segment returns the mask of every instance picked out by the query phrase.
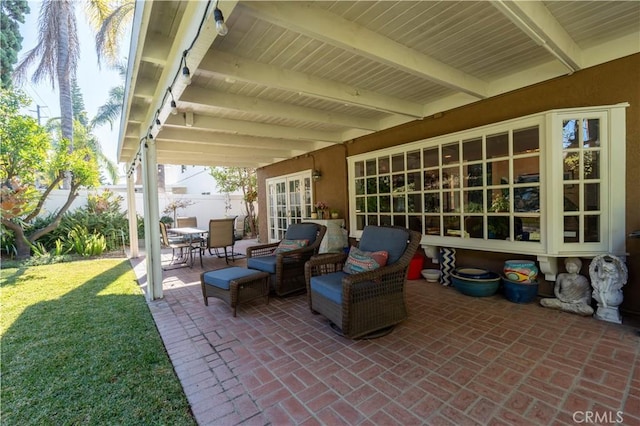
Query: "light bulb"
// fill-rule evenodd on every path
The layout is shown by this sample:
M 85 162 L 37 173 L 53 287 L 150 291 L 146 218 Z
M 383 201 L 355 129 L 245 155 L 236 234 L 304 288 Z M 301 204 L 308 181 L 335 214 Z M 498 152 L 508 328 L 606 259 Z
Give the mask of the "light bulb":
M 225 36 L 228 32 L 228 28 L 224 22 L 224 18 L 221 10 L 216 7 L 213 12 L 215 21 L 216 31 L 220 36 Z
M 190 85 L 192 81 L 190 72 L 189 68 L 185 65 L 182 70 L 183 77 L 185 78 L 185 81 L 187 85 Z
M 170 106 L 171 104 L 171 114 L 173 115 L 177 115 L 178 113 L 177 105 L 175 101 L 176 100 L 172 100 Z

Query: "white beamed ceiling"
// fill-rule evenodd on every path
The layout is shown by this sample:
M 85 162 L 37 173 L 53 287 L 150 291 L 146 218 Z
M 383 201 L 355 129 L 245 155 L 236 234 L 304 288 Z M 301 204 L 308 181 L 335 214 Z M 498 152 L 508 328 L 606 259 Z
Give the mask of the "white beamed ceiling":
M 142 141 L 151 133 L 159 164 L 260 167 L 387 128 L 533 84 L 628 55 L 640 52 L 640 1 L 329 1 L 222 1 L 218 3 L 230 32 L 223 37 L 216 35 L 211 15 L 199 27 L 206 10 L 211 11 L 215 2 L 193 1 L 138 1 L 134 24 L 124 113 L 118 150 L 119 161 L 130 163 L 137 157 Z M 185 59 L 193 78 L 188 87 L 181 74 L 183 53 L 192 46 Z M 178 115 L 171 115 L 169 87 L 178 106 Z M 157 115 L 163 125 L 154 124 Z

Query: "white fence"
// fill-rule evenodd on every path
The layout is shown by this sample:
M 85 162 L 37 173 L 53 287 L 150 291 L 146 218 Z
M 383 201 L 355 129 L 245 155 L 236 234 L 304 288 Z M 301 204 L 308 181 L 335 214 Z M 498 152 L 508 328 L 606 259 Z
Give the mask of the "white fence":
M 220 218 L 227 216 L 242 216 L 246 215 L 244 203 L 240 194 L 229 194 L 229 201 L 230 209 L 226 209 L 227 196 L 223 194 L 204 195 L 200 194 L 177 194 L 160 192 L 158 196 L 159 202 L 159 213 L 160 217 L 165 215 L 173 217 L 173 213 L 164 213 L 165 208 L 170 202 L 181 200 L 190 201 L 194 204 L 176 211 L 176 216 L 195 216 L 199 226 L 204 227 L 208 226 L 209 219 Z M 68 196 L 68 190 L 55 190 L 50 194 L 45 203 L 42 215 L 52 213 L 62 207 Z M 101 188 L 90 190 L 82 190 L 74 201 L 69 211 L 86 206 L 89 194 L 102 194 L 106 188 Z M 143 193 L 135 192 L 135 209 L 140 216 L 144 216 L 143 205 Z M 109 188 L 113 192 L 122 197 L 122 212 L 129 210 L 126 190 Z

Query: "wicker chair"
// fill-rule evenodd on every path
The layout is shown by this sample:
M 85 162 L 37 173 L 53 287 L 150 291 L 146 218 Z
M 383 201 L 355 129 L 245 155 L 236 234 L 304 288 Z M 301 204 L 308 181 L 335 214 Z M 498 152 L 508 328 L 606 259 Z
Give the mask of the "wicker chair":
M 421 237 L 420 233 L 402 227 L 389 227 L 367 226 L 363 231 L 359 246 L 360 250 L 370 252 L 387 251 L 389 257 L 386 265 L 371 271 L 348 274 L 342 270 L 348 257 L 347 253 L 318 256 L 305 264 L 305 277 L 309 307 L 313 313 L 320 313 L 332 322 L 332 328 L 348 338 L 369 338 L 387 334 L 396 325 L 408 317 L 405 301 L 405 285 L 410 262 L 418 247 Z
M 317 253 L 321 242 L 326 232 L 326 226 L 318 224 L 302 222 L 290 225 L 287 230 L 283 241 L 279 242 L 254 246 L 247 248 L 247 267 L 270 273 L 270 288 L 279 296 L 305 291 L 306 287 L 304 279 L 304 263 Z M 277 249 L 284 240 L 308 240 L 307 246 L 280 253 Z

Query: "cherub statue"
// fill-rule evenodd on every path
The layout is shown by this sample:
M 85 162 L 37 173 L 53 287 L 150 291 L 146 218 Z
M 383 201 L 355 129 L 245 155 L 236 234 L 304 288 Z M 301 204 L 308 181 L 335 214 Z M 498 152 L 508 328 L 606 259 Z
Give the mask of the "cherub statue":
M 593 297 L 598 303 L 597 311 L 594 316 L 598 319 L 618 323 L 622 322 L 618 307 L 622 303 L 623 299 L 622 287 L 627 283 L 628 273 L 626 266 L 621 259 L 613 255 L 603 254 L 595 257 L 592 261 L 589 267 L 589 273 L 593 287 Z
M 578 274 L 583 264 L 579 258 L 572 257 L 565 260 L 565 268 L 567 272 L 558 274 L 554 290 L 555 298 L 545 298 L 540 301 L 542 306 L 567 312 L 587 316 L 591 315 L 595 312 L 591 306 L 591 288 L 588 279 L 584 276 Z

